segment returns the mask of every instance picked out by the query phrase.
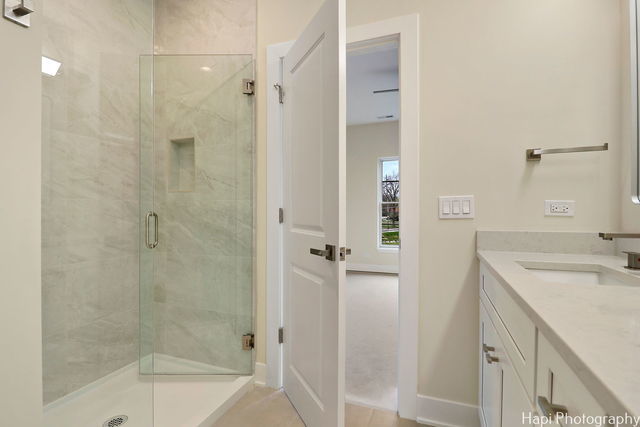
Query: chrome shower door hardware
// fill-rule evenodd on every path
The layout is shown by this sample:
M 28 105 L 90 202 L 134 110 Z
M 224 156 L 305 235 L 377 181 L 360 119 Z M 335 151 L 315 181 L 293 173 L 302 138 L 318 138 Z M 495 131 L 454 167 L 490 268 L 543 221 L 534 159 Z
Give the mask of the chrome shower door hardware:
M 158 229 L 159 227 L 158 216 L 154 211 L 149 211 L 145 217 L 145 246 L 149 249 L 153 249 L 158 246 L 159 240 L 159 234 Z M 149 239 L 149 223 L 152 216 L 154 219 L 154 240 L 152 243 Z
M 7 19 L 24 27 L 30 27 L 30 14 L 34 12 L 33 0 L 4 0 L 4 17 Z

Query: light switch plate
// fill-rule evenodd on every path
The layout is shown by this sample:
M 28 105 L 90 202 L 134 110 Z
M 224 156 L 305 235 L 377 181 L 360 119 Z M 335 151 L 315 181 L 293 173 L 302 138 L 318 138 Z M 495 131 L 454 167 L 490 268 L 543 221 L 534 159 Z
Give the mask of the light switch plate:
M 443 196 L 439 197 L 439 219 L 470 219 L 475 217 L 475 201 L 473 195 L 468 195 L 466 196 Z
M 545 216 L 558 216 L 571 217 L 575 216 L 575 201 L 571 200 L 545 200 Z

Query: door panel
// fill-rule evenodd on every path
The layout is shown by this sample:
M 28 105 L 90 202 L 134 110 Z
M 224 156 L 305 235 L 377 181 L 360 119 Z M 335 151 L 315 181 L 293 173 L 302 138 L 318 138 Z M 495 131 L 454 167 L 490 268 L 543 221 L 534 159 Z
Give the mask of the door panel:
M 345 266 L 337 254 L 338 248 L 344 244 L 345 150 L 345 85 L 344 66 L 345 45 L 344 0 L 327 0 L 290 50 L 283 62 L 284 112 L 284 197 L 285 213 L 284 236 L 284 323 L 285 330 L 284 369 L 285 391 L 308 427 L 332 427 L 344 425 L 344 313 L 343 286 L 345 279 Z M 312 248 L 324 250 L 326 244 L 336 247 L 336 260 L 331 260 L 309 253 Z
M 503 382 L 502 411 L 502 426 L 534 426 L 526 420 L 523 421 L 523 416 L 531 415 L 533 417 L 537 415 L 535 409 L 531 407 L 531 404 L 527 393 L 520 381 L 513 364 L 505 352 L 503 357 L 501 357 L 500 363 L 502 367 Z

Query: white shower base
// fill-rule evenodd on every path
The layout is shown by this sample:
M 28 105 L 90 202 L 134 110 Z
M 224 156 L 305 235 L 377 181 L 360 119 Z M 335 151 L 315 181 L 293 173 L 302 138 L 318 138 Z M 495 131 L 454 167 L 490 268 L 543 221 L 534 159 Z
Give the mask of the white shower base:
M 253 386 L 253 376 L 175 375 L 156 375 L 152 382 L 151 376 L 139 376 L 137 362 L 109 375 L 45 407 L 43 425 L 49 427 L 101 427 L 106 419 L 118 415 L 127 415 L 130 419 L 122 427 L 209 427 Z M 155 356 L 166 364 L 180 364 L 179 359 Z M 185 366 L 191 364 L 185 360 Z

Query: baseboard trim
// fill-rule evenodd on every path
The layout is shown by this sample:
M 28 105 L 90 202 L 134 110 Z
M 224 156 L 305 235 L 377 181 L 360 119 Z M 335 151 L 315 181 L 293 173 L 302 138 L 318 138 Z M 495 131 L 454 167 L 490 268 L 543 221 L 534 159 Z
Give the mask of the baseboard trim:
M 261 363 L 257 362 L 255 363 L 254 374 L 254 383 L 259 386 L 265 386 L 266 384 L 266 376 L 267 368 L 265 363 Z
M 358 264 L 348 263 L 346 269 L 349 271 L 367 272 L 384 273 L 399 274 L 399 267 L 396 265 L 378 265 L 362 264 Z
M 417 395 L 417 422 L 421 424 L 425 424 L 436 427 L 480 427 L 480 423 L 477 406 L 421 395 Z

